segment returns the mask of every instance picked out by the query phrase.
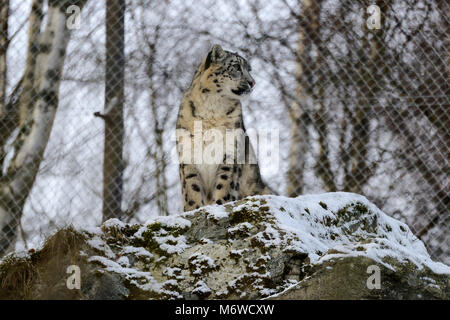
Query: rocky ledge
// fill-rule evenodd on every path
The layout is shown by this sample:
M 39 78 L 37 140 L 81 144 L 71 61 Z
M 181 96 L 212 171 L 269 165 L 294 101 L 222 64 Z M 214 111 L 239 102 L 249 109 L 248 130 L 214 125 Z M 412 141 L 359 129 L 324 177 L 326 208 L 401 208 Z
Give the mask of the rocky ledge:
M 5 299 L 450 299 L 450 267 L 431 260 L 424 245 L 410 230 L 407 225 L 386 215 L 363 196 L 347 193 L 329 193 L 288 198 L 279 196 L 255 196 L 220 206 L 215 205 L 173 216 L 155 218 L 142 225 L 125 224 L 115 219 L 105 222 L 101 227 L 90 229 L 66 228 L 49 237 L 41 248 L 24 253 L 15 253 L 3 258 L 0 264 L 0 298 Z

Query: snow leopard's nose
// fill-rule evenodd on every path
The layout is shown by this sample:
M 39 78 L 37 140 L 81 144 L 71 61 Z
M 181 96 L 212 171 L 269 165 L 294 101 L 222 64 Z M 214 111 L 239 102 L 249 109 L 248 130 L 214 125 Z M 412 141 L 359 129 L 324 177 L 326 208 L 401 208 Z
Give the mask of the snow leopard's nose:
M 254 80 L 249 80 L 248 83 L 251 88 L 253 88 L 255 85 L 256 84 Z

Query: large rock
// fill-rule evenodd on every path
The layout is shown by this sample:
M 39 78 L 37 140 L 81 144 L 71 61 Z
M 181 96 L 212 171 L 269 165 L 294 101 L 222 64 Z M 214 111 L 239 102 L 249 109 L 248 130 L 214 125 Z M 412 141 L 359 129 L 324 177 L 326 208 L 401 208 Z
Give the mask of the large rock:
M 251 197 L 222 206 L 210 206 L 176 216 L 158 217 L 143 225 L 127 225 L 115 220 L 109 220 L 99 228 L 88 230 L 63 229 L 50 238 L 41 249 L 25 254 L 17 253 L 3 259 L 0 265 L 0 298 L 57 299 L 323 299 L 449 299 L 450 267 L 431 260 L 422 242 L 416 238 L 405 224 L 389 217 L 361 196 L 347 193 L 330 193 L 313 196 L 302 196 L 295 199 L 277 196 Z M 66 280 L 73 281 L 73 269 L 66 269 L 72 265 L 80 267 L 81 289 L 68 289 Z

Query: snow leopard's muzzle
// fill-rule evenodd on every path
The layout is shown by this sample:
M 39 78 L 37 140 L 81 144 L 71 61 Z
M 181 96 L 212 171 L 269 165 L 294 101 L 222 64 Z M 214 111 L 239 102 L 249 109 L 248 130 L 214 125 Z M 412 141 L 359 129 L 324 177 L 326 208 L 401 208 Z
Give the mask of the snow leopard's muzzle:
M 252 90 L 255 85 L 255 81 L 253 79 L 249 79 L 249 80 L 240 84 L 237 89 L 233 89 L 232 92 L 235 94 L 240 96 L 250 94 Z

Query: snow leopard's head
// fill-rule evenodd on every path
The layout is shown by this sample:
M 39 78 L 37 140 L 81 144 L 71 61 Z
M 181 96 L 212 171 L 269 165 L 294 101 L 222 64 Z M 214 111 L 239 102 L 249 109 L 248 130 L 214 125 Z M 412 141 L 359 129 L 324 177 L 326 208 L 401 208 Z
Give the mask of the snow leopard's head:
M 247 60 L 236 53 L 228 51 L 222 49 L 220 45 L 214 45 L 204 60 L 203 67 L 202 82 L 206 82 L 205 86 L 207 90 L 214 89 L 216 92 L 231 98 L 241 98 L 249 94 L 255 85 L 255 81 L 250 74 L 251 68 Z

